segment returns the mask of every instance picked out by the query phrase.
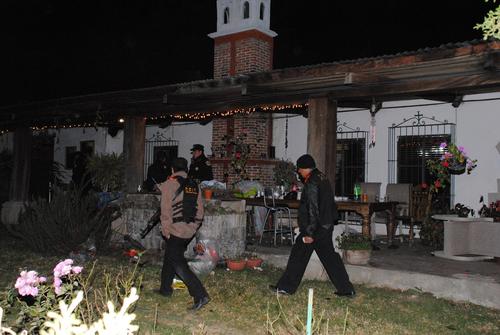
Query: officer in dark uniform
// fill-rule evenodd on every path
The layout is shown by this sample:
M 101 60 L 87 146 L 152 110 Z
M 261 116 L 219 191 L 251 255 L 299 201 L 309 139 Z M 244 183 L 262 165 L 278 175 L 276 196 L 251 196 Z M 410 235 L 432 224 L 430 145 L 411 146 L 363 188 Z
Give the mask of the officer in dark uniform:
M 191 150 L 192 156 L 191 164 L 189 170 L 188 174 L 190 178 L 194 179 L 200 182 L 207 180 L 213 180 L 213 175 L 212 168 L 208 159 L 204 154 L 204 146 L 200 144 L 194 144 Z

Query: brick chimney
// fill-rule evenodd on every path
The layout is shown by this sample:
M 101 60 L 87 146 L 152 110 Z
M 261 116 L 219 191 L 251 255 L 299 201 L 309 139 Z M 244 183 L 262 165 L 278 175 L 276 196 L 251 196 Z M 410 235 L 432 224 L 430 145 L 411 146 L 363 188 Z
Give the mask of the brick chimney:
M 267 71 L 272 70 L 273 58 L 273 39 L 277 34 L 270 30 L 270 16 L 271 0 L 217 0 L 217 31 L 208 35 L 214 39 L 214 79 L 218 79 L 246 73 Z M 258 180 L 268 187 L 272 183 L 274 160 L 270 159 L 270 148 L 272 144 L 272 119 L 270 114 L 254 113 L 247 116 L 238 116 L 213 120 L 212 148 L 222 148 L 226 142 L 223 138 L 226 135 L 231 136 L 246 134 L 244 142 L 251 145 L 251 153 L 246 170 L 251 179 Z M 223 157 L 215 150 L 215 156 L 211 160 L 214 171 L 214 177 L 219 180 L 224 180 L 231 184 L 239 178 L 232 170 L 229 157 Z

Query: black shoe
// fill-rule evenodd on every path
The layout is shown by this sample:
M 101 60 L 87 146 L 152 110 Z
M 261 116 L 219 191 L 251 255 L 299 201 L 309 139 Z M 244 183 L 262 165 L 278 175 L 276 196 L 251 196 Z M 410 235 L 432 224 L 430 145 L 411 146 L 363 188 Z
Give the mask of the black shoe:
M 356 296 L 356 292 L 353 290 L 354 291 L 346 292 L 337 292 L 339 291 L 334 292 L 334 294 L 340 297 L 354 298 Z
M 210 302 L 210 297 L 206 296 L 195 302 L 194 302 L 193 306 L 188 309 L 192 311 L 197 311 L 201 309 L 204 306 Z
M 269 289 L 274 293 L 276 293 L 282 295 L 291 295 L 290 293 L 282 289 L 280 289 L 275 285 L 269 285 Z

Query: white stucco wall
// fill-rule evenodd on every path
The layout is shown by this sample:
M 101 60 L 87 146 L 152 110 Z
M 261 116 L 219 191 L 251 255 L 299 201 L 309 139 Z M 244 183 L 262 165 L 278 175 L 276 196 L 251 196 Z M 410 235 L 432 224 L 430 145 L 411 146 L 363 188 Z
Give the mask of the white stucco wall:
M 376 114 L 376 146 L 368 149 L 368 158 L 367 181 L 374 182 L 382 182 L 381 192 L 383 197 L 388 179 L 388 128 L 394 123 L 399 123 L 414 116 L 418 111 L 425 116 L 456 123 L 455 142 L 465 147 L 470 157 L 478 160 L 478 165 L 471 175 L 461 175 L 454 178 L 455 202 L 463 203 L 474 208 L 479 208 L 479 196 L 484 195 L 486 199 L 488 193 L 499 192 L 496 179 L 500 179 L 500 154 L 496 148 L 500 141 L 500 93 L 465 96 L 463 103 L 456 109 L 448 103 L 442 104 L 427 100 L 400 101 L 384 103 L 383 108 Z M 288 148 L 285 149 L 285 129 L 286 119 L 283 114 L 275 114 L 273 126 L 273 144 L 276 148 L 276 158 L 288 159 L 294 162 L 307 150 L 307 119 L 301 116 L 290 115 L 288 119 Z M 57 161 L 64 163 L 65 146 L 77 146 L 78 151 L 80 141 L 95 140 L 96 153 L 107 152 L 121 153 L 123 145 L 123 131 L 119 131 L 116 137 L 108 136 L 106 128 L 97 130 L 91 129 L 68 129 L 56 132 L 59 142 L 55 144 L 54 156 Z M 211 155 L 212 123 L 203 126 L 195 123 L 175 123 L 164 129 L 153 126 L 146 127 L 146 138 L 150 138 L 159 131 L 164 137 L 179 141 L 179 156 L 191 160 L 190 148 L 196 143 L 204 144 L 206 155 Z M 370 116 L 367 110 L 346 112 L 341 109 L 337 120 L 354 128 L 358 127 L 362 130 L 369 130 Z M 12 141 L 3 135 L 0 145 L 11 145 Z M 426 106 L 435 103 L 439 104 Z
M 288 147 L 285 148 L 286 121 L 287 119 L 285 114 L 275 114 L 273 118 L 273 146 L 275 146 L 275 150 L 276 158 L 281 159 L 289 160 L 295 163 L 298 158 L 303 154 L 307 152 L 307 119 L 300 115 L 288 115 Z
M 455 203 L 459 202 L 476 209 L 480 207 L 478 201 L 482 194 L 487 200 L 487 194 L 493 192 L 500 192 L 497 188 L 497 181 L 500 177 L 500 155 L 496 147 L 500 142 L 500 93 L 464 96 L 464 102 L 456 109 L 448 103 L 426 106 L 421 105 L 439 103 L 434 101 L 424 100 L 400 101 L 384 103 L 383 108 L 376 114 L 376 143 L 375 147 L 368 149 L 368 159 L 367 182 L 382 182 L 381 191 L 383 197 L 388 179 L 388 128 L 394 123 L 399 123 L 414 116 L 418 111 L 426 117 L 434 117 L 441 121 L 446 120 L 456 124 L 455 135 L 455 142 L 464 147 L 471 158 L 478 159 L 478 167 L 469 175 L 462 175 L 454 177 L 454 183 Z M 284 119 L 275 120 L 273 132 L 273 143 L 276 147 L 276 158 L 288 158 L 293 161 L 306 151 L 307 135 L 307 119 L 301 117 L 289 118 L 288 140 L 289 144 L 286 154 L 284 149 L 285 135 Z M 368 110 L 343 113 L 341 109 L 337 120 L 354 128 L 358 127 L 362 130 L 369 130 L 370 116 Z
M 162 129 L 156 126 L 147 126 L 146 131 L 146 139 L 153 137 L 158 132 L 166 138 L 179 141 L 178 156 L 186 158 L 189 162 L 191 158 L 191 154 L 190 150 L 193 144 L 204 144 L 206 156 L 211 155 L 212 129 L 212 123 L 203 126 L 197 123 L 180 122 L 178 123 L 174 123 L 169 127 Z

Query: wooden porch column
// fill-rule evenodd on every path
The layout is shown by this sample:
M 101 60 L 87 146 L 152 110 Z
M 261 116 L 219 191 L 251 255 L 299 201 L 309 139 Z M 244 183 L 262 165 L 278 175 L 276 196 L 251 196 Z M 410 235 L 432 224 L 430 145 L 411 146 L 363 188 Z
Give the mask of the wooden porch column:
M 315 159 L 317 167 L 328 176 L 333 189 L 335 189 L 336 161 L 336 133 L 337 111 L 337 102 L 326 96 L 314 97 L 309 99 L 308 112 L 308 125 L 307 148 L 308 153 Z
M 145 118 L 133 116 L 134 117 L 127 117 L 125 121 L 124 130 L 123 150 L 125 162 L 125 188 L 126 192 L 131 193 L 137 192 L 138 185 L 142 185 L 144 178 L 144 161 L 145 139 Z
M 18 128 L 14 131 L 13 142 L 13 163 L 9 196 L 10 201 L 24 201 L 28 199 L 29 191 L 31 168 L 31 157 L 32 135 L 32 131 L 27 127 L 21 127 L 23 128 Z

